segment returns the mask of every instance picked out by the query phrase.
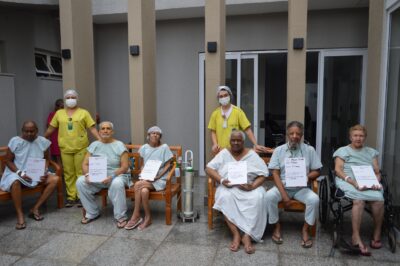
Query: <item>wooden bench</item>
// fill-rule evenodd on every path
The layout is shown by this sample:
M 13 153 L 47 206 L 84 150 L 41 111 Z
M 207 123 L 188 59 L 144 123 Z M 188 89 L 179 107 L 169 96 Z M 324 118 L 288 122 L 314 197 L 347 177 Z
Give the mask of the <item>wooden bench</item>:
M 174 155 L 174 161 L 171 165 L 171 169 L 168 171 L 165 190 L 161 191 L 151 191 L 149 199 L 154 200 L 165 201 L 166 222 L 167 226 L 172 224 L 172 198 L 177 195 L 177 210 L 181 211 L 182 207 L 181 200 L 181 176 L 178 177 L 174 180 L 175 173 L 176 159 L 182 156 L 182 146 L 168 146 Z M 137 180 L 141 170 L 141 160 L 140 155 L 138 152 L 139 148 L 143 145 L 131 144 L 127 144 L 126 146 L 128 150 L 129 159 L 134 159 L 134 165 L 131 165 L 131 176 L 134 181 Z M 104 208 L 107 204 L 107 199 L 108 189 L 103 189 L 96 194 L 102 196 L 102 205 Z M 131 198 L 133 202 L 135 197 L 135 192 L 133 186 L 125 190 L 127 198 Z
M 213 218 L 214 212 L 213 208 L 212 208 L 215 202 L 216 182 L 210 177 L 208 177 L 208 226 L 209 230 L 213 230 Z M 283 202 L 281 202 L 277 205 L 280 209 L 284 209 L 285 211 L 296 212 L 304 212 L 305 210 L 305 205 L 302 203 L 296 200 L 292 199 L 290 202 L 290 207 L 286 209 Z M 316 180 L 314 180 L 311 185 L 314 192 L 318 194 L 318 184 Z M 315 237 L 316 231 L 316 222 L 311 228 L 311 236 Z M 270 157 L 262 157 L 262 158 L 267 165 L 270 161 Z M 267 180 L 273 181 L 272 176 L 268 176 Z
M 50 161 L 50 167 L 55 171 L 56 175 L 60 177 L 56 188 L 57 198 L 57 207 L 62 209 L 64 205 L 63 190 L 61 171 L 61 169 L 59 165 L 53 161 Z M 22 189 L 22 196 L 35 194 L 38 193 L 42 193 L 45 188 L 44 184 L 39 183 L 36 187 L 32 188 L 24 187 Z M 0 179 L 5 169 L 6 152 L 8 147 L 0 147 Z M 7 191 L 0 190 L 0 200 L 3 201 L 7 201 L 12 199 L 11 194 L 10 192 L 5 192 Z

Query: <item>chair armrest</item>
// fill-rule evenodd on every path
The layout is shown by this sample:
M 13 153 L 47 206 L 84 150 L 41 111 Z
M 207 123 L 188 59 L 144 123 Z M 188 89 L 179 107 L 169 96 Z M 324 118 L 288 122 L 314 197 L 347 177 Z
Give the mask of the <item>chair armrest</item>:
M 169 168 L 166 180 L 166 190 L 171 190 L 172 180 L 172 176 L 174 176 L 175 172 L 176 163 L 175 162 L 170 165 L 170 170 Z
M 311 184 L 311 188 L 313 191 L 314 192 L 318 194 L 318 182 L 316 178 L 315 180 L 313 180 Z

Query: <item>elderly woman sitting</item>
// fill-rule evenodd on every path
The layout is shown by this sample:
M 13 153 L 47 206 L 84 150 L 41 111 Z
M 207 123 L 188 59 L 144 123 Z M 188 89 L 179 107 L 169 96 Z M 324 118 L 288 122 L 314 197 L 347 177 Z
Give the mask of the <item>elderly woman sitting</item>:
M 375 224 L 374 230 L 370 244 L 371 248 L 378 249 L 382 247 L 381 238 L 381 230 L 384 212 L 384 202 L 383 193 L 380 185 L 374 185 L 369 188 L 359 186 L 353 173 L 352 166 L 372 166 L 374 172 L 378 181 L 381 179 L 379 171 L 379 167 L 377 158 L 379 153 L 374 149 L 363 145 L 368 134 L 364 126 L 356 125 L 349 129 L 350 144 L 340 148 L 334 153 L 336 178 L 336 186 L 345 192 L 345 196 L 353 200 L 352 213 L 352 244 L 360 249 L 360 254 L 366 256 L 370 256 L 371 254 L 363 243 L 360 236 L 360 226 L 365 203 L 368 202 L 371 206 L 372 214 Z
M 231 133 L 230 138 L 230 148 L 221 150 L 208 164 L 206 170 L 207 174 L 221 185 L 218 186 L 216 191 L 214 209 L 221 211 L 224 215 L 227 224 L 233 235 L 233 240 L 230 246 L 230 250 L 235 252 L 239 250 L 240 242 L 244 243 L 245 253 L 252 254 L 255 250 L 251 243 L 251 239 L 257 242 L 261 240 L 266 224 L 267 212 L 266 201 L 264 197 L 266 192 L 262 185 L 268 173 L 267 167 L 263 160 L 252 150 L 244 147 L 245 136 L 243 132 L 234 129 Z M 234 174 L 244 170 L 245 183 L 237 184 L 233 178 Z M 240 165 L 242 169 L 236 167 Z
M 131 230 L 137 227 L 140 231 L 149 226 L 152 222 L 149 204 L 149 192 L 155 190 L 157 191 L 164 190 L 166 186 L 166 181 L 167 173 L 170 168 L 173 155 L 167 144 L 161 144 L 162 131 L 158 126 L 154 126 L 149 128 L 147 134 L 147 139 L 148 143 L 143 145 L 139 150 L 140 156 L 144 163 L 144 165 L 150 161 L 157 161 L 161 163 L 161 165 L 153 181 L 147 180 L 140 180 L 136 182 L 134 186 L 135 196 L 134 211 L 132 217 L 124 229 Z M 140 208 L 142 204 L 145 214 L 144 220 L 140 215 Z
M 99 128 L 100 141 L 95 141 L 87 148 L 87 152 L 83 162 L 82 168 L 84 175 L 79 178 L 76 184 L 81 201 L 84 208 L 84 216 L 80 223 L 87 224 L 100 217 L 100 209 L 95 201 L 95 194 L 103 188 L 108 188 L 108 195 L 114 207 L 114 217 L 117 222 L 117 228 L 123 228 L 127 222 L 127 208 L 125 192 L 125 187 L 131 186 L 131 180 L 128 171 L 129 167 L 128 154 L 124 144 L 120 141 L 113 138 L 113 124 L 109 121 L 100 123 Z M 89 174 L 89 157 L 105 157 L 107 160 L 107 177 L 103 180 L 99 182 L 93 180 Z

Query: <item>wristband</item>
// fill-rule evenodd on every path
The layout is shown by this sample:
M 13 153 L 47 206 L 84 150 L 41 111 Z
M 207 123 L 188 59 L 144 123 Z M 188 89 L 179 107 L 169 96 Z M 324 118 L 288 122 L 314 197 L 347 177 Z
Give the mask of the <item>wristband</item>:
M 345 182 L 347 182 L 347 181 L 350 177 L 349 176 L 345 176 L 344 179 Z
M 16 173 L 19 177 L 22 172 L 21 170 L 17 170 Z
M 220 179 L 220 184 L 222 184 L 225 179 L 223 178 Z
M 26 172 L 24 171 L 21 172 L 21 177 L 25 177 L 26 176 Z
M 88 177 L 89 175 L 89 173 L 87 173 L 83 176 Z

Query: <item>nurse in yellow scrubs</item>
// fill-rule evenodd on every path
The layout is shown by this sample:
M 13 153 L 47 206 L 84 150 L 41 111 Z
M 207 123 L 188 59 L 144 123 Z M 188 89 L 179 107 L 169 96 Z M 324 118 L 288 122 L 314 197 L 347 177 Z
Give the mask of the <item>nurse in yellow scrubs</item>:
M 240 130 L 245 132 L 251 142 L 253 143 L 255 151 L 261 153 L 272 153 L 274 150 L 257 144 L 257 141 L 251 129 L 251 125 L 246 115 L 242 109 L 232 104 L 233 94 L 228 86 L 219 86 L 217 89 L 217 98 L 220 105 L 212 114 L 209 121 L 208 128 L 211 132 L 212 145 L 212 152 L 216 155 L 222 149 L 230 147 L 230 136 L 232 129 Z
M 78 97 L 78 93 L 73 89 L 69 89 L 64 93 L 65 108 L 57 111 L 50 123 L 49 127 L 45 133 L 45 137 L 48 138 L 55 129 L 58 128 L 58 141 L 60 149 L 64 172 L 64 178 L 66 186 L 67 196 L 67 200 L 66 207 L 71 207 L 75 204 L 81 207 L 77 192 L 76 185 L 77 178 L 82 175 L 82 164 L 89 142 L 87 134 L 87 128 L 98 141 L 99 137 L 98 132 L 95 126 L 95 122 L 88 111 L 82 108 L 78 107 L 77 103 Z

